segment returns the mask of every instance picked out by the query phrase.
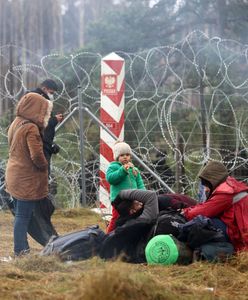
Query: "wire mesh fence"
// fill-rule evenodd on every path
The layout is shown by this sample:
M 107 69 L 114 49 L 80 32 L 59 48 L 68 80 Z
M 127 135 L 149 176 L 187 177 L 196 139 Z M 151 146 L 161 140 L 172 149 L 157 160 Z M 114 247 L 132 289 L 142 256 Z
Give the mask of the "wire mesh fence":
M 247 159 L 248 132 L 247 119 L 248 66 L 247 61 L 247 45 L 242 45 L 234 41 L 207 37 L 203 32 L 194 31 L 181 41 L 172 45 L 154 48 L 138 53 L 125 53 L 120 51 L 117 54 L 124 58 L 126 66 L 125 113 L 125 141 L 130 144 L 135 154 L 167 183 L 173 190 L 189 194 L 195 198 L 198 198 L 198 172 L 208 159 L 221 161 L 227 166 L 231 173 L 240 179 L 246 181 L 248 172 Z M 78 106 L 77 97 L 77 86 L 81 85 L 82 89 L 84 105 L 99 118 L 100 104 L 100 64 L 102 56 L 95 53 L 83 52 L 66 56 L 59 53 L 42 57 L 29 53 L 29 64 L 16 63 L 11 69 L 8 65 L 10 55 L 18 55 L 18 45 L 9 52 L 9 46 L 2 46 L 1 51 L 0 106 L 1 119 L 0 126 L 0 166 L 4 171 L 8 157 L 7 130 L 13 116 L 15 105 L 25 91 L 35 86 L 43 79 L 48 77 L 58 81 L 59 91 L 54 102 L 54 110 L 67 116 Z M 58 206 L 74 207 L 80 205 L 81 191 L 79 119 L 78 112 L 75 112 L 57 132 L 55 141 L 60 147 L 60 152 L 52 157 L 52 167 L 50 187 Z M 99 128 L 88 115 L 84 115 L 84 151 L 87 204 L 93 207 L 99 199 Z M 147 188 L 156 190 L 161 193 L 166 192 L 163 186 L 139 165 Z

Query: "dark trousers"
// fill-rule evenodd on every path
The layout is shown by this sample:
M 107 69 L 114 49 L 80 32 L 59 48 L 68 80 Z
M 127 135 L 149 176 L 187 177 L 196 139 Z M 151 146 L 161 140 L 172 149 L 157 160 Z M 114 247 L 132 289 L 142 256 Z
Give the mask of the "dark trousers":
M 52 210 L 51 209 L 49 199 L 45 199 L 38 201 L 26 201 L 14 199 L 13 202 L 9 202 L 8 205 L 12 212 L 15 216 L 14 231 L 14 243 L 15 245 L 14 250 L 16 254 L 29 249 L 29 246 L 27 240 L 27 233 L 29 233 L 31 237 L 44 247 L 53 235 L 58 235 L 51 221 Z M 18 229 L 20 225 L 20 230 Z

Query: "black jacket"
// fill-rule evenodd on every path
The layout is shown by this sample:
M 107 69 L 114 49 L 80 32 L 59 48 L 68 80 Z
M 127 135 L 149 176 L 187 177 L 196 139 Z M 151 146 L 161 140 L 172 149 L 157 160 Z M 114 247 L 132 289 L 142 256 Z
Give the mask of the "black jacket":
M 43 92 L 41 88 L 37 88 L 33 90 L 26 92 L 29 93 L 30 92 L 39 94 L 48 100 L 50 100 L 49 96 L 45 93 Z
M 52 113 L 47 126 L 44 131 L 43 138 L 43 146 L 44 154 L 47 160 L 50 161 L 51 156 L 53 153 L 53 142 L 55 135 L 55 128 L 58 123 L 58 121 L 54 114 Z M 50 100 L 47 94 L 44 93 L 41 88 L 37 88 L 28 92 L 31 92 L 39 94 L 48 100 Z

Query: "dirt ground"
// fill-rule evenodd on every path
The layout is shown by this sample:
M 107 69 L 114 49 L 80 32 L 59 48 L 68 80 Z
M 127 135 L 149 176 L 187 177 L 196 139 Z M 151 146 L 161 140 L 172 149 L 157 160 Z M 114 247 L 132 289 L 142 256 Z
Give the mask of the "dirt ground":
M 41 257 L 38 252 L 43 248 L 30 238 L 31 254 L 23 258 L 19 258 L 8 261 L 3 261 L 3 257 L 7 258 L 13 255 L 13 217 L 10 212 L 0 211 L 0 256 L 2 260 L 0 264 L 0 299 L 57 299 L 109 300 L 113 299 L 124 300 L 201 299 L 248 299 L 247 293 L 248 289 L 248 253 L 243 253 L 225 263 L 212 264 L 201 262 L 194 263 L 188 266 L 150 266 L 146 264 L 129 264 L 119 261 L 104 261 L 97 257 L 84 261 L 63 263 L 55 256 Z M 101 228 L 105 230 L 105 223 L 100 216 L 86 209 L 76 209 L 74 210 L 64 210 L 56 211 L 53 217 L 53 222 L 57 230 L 61 234 L 80 229 L 92 224 L 99 224 Z
M 87 226 L 94 224 L 98 224 L 104 231 L 106 227 L 106 223 L 102 220 L 101 216 L 94 213 L 89 210 L 79 209 L 77 210 L 60 210 L 55 212 L 52 218 L 52 221 L 55 227 L 59 234 L 62 234 L 81 229 Z M 0 211 L 0 257 L 11 256 L 13 255 L 13 224 L 14 218 L 9 210 L 4 211 Z M 38 253 L 43 247 L 36 242 L 29 236 L 29 241 L 30 247 L 33 253 Z

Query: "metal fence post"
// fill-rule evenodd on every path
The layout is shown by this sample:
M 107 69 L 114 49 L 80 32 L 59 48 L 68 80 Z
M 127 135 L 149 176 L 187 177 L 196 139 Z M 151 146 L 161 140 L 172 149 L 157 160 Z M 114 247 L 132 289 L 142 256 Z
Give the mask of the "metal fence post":
M 81 203 L 85 208 L 86 204 L 86 196 L 85 177 L 85 172 L 84 153 L 84 137 L 83 118 L 83 99 L 82 95 L 81 86 L 78 86 L 78 94 L 79 112 L 79 118 L 80 132 L 79 130 L 80 138 L 80 153 L 81 171 L 81 191 L 82 201 Z

